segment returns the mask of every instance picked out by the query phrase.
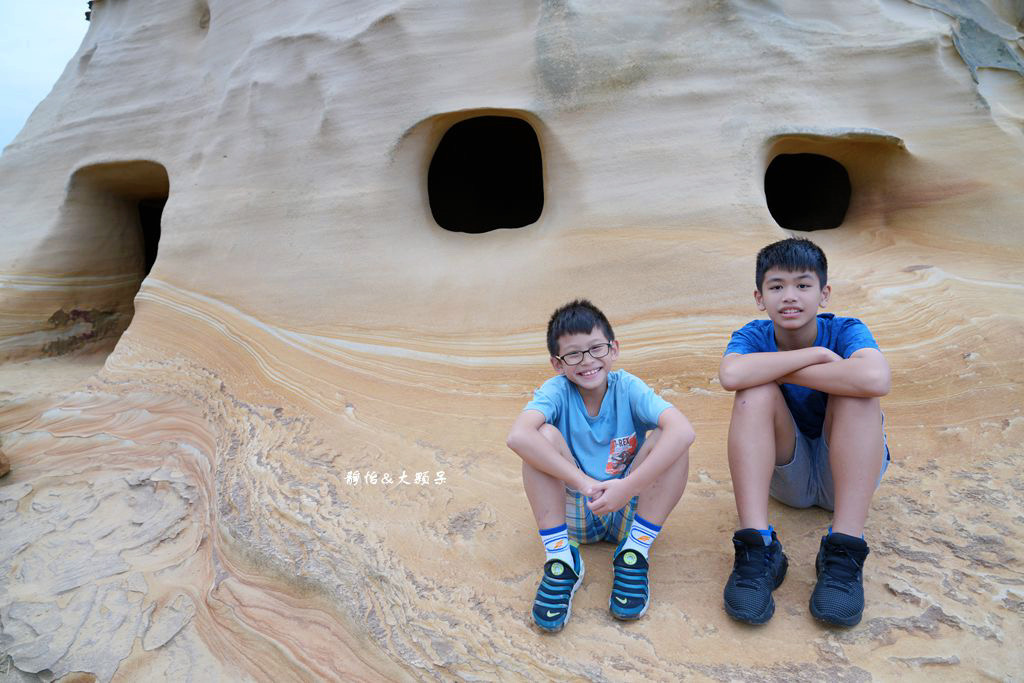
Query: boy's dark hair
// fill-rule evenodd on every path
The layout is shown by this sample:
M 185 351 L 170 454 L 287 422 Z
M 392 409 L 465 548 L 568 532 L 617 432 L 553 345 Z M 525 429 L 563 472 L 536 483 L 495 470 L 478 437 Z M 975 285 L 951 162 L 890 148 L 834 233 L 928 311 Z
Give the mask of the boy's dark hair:
M 789 272 L 811 270 L 817 274 L 821 288 L 827 284 L 827 262 L 824 252 L 813 242 L 805 238 L 788 238 L 768 245 L 761 249 L 757 255 L 755 280 L 757 291 L 761 291 L 765 273 L 772 268 L 777 268 Z
M 547 344 L 550 355 L 555 358 L 559 352 L 558 341 L 561 336 L 568 334 L 586 334 L 591 332 L 595 327 L 600 329 L 609 342 L 614 341 L 615 337 L 611 326 L 605 315 L 587 299 L 577 299 L 557 309 L 550 318 L 547 329 Z

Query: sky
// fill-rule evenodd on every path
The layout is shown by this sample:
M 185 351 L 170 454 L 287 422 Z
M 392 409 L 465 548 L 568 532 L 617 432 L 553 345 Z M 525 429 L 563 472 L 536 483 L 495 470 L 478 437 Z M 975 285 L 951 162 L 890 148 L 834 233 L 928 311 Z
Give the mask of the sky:
M 0 149 L 11 142 L 40 101 L 45 98 L 78 48 L 89 25 L 83 16 L 87 8 L 87 0 L 0 0 Z

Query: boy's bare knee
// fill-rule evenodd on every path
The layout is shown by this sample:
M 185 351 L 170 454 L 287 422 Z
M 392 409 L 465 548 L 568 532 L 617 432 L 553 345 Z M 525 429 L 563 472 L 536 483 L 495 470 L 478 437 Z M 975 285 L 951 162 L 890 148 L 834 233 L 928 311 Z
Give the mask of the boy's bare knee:
M 860 412 L 866 414 L 881 414 L 881 405 L 878 397 L 857 397 L 834 395 L 830 395 L 828 401 L 828 409 L 833 413 L 837 411 L 848 412 Z
M 563 435 L 557 428 L 550 424 L 546 423 L 539 428 L 539 433 L 552 445 L 553 445 L 560 455 L 564 458 L 571 461 L 573 460 L 573 456 L 567 443 Z
M 735 391 L 734 405 L 738 408 L 761 407 L 773 407 L 775 403 L 781 395 L 778 385 L 773 382 Z
M 553 445 L 558 446 L 564 439 L 558 429 L 549 423 L 545 423 L 538 430 L 543 437 Z

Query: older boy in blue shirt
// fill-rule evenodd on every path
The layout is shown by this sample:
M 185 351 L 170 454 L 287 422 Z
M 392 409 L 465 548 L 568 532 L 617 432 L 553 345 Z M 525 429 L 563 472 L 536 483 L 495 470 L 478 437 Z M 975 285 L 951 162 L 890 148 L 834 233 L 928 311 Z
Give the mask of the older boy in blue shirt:
M 851 626 L 860 622 L 864 607 L 862 569 L 869 549 L 862 535 L 870 502 L 888 462 L 879 398 L 890 391 L 890 368 L 867 327 L 860 320 L 816 313 L 830 298 L 825 254 L 811 241 L 792 237 L 766 246 L 757 254 L 755 302 L 770 320 L 755 320 L 733 333 L 720 366 L 719 380 L 724 389 L 736 392 L 728 438 L 728 456 L 741 528 L 733 536 L 735 563 L 724 591 L 725 611 L 735 619 L 754 624 L 767 622 L 775 612 L 771 592 L 783 582 L 788 562 L 774 529 L 768 524 L 767 505 L 769 495 L 792 507 L 818 506 L 833 512 L 832 526 L 821 540 L 816 562 L 817 582 L 810 599 L 811 615 L 829 624 Z
M 688 450 L 695 436 L 686 418 L 639 379 L 622 370 L 611 371 L 620 349 L 605 315 L 587 300 L 576 300 L 556 310 L 548 323 L 547 342 L 551 365 L 558 374 L 543 384 L 516 420 L 508 437 L 508 446 L 522 458 L 524 485 L 547 556 L 532 612 L 535 623 L 544 631 L 559 631 L 570 618 L 572 596 L 584 580 L 584 564 L 576 544 L 603 541 L 618 543 L 613 560 L 614 581 L 608 605 L 613 616 L 625 620 L 641 618 L 649 606 L 648 562 L 650 546 L 684 491 L 688 473 Z

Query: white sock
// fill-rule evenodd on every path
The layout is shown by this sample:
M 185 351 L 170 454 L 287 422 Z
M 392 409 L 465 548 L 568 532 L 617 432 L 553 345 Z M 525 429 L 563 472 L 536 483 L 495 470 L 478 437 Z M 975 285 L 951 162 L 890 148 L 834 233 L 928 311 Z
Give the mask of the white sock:
M 632 525 L 626 540 L 621 550 L 631 549 L 648 558 L 650 546 L 656 538 L 662 527 L 651 523 L 636 514 L 633 519 Z
M 557 527 L 538 530 L 545 548 L 546 556 L 546 562 L 552 559 L 558 559 L 562 561 L 571 568 L 575 569 L 573 557 L 571 553 L 566 524 L 563 524 Z

